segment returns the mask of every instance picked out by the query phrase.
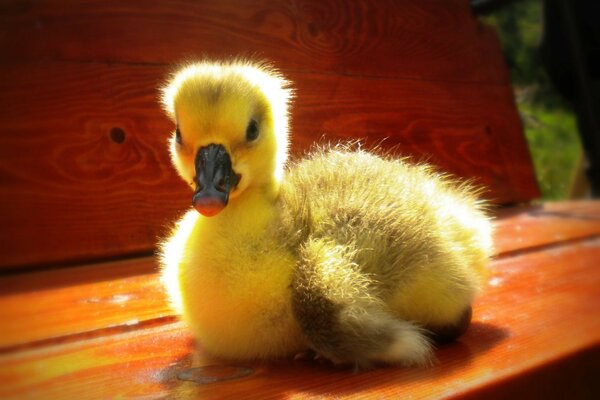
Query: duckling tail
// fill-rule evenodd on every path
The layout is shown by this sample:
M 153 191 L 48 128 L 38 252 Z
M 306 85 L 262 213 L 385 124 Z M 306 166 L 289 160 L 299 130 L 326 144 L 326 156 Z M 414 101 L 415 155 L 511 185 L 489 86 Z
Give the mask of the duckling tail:
M 398 319 L 391 314 L 384 303 L 373 294 L 376 283 L 353 262 L 355 252 L 349 247 L 336 244 L 326 240 L 313 238 L 308 240 L 302 247 L 300 253 L 300 264 L 296 270 L 293 282 L 293 306 L 294 312 L 306 338 L 314 351 L 336 364 L 350 364 L 359 369 L 369 368 L 374 363 L 387 363 L 408 366 L 416 365 L 420 366 L 430 364 L 432 357 L 431 344 L 424 330 L 409 322 Z

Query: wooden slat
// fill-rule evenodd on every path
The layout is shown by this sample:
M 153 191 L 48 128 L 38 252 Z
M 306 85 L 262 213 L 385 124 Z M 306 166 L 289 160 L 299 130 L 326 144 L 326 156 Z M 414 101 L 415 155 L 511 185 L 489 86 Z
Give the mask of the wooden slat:
M 246 378 L 209 384 L 202 384 L 176 379 L 177 374 L 191 367 L 221 364 L 201 353 L 194 356 L 189 336 L 178 324 L 68 344 L 9 354 L 0 356 L 0 397 L 7 399 L 44 398 L 160 398 L 290 398 L 303 399 L 328 397 L 343 398 L 476 398 L 483 393 L 521 393 L 526 397 L 540 390 L 521 377 L 542 376 L 545 371 L 555 371 L 563 365 L 572 368 L 552 375 L 556 380 L 548 385 L 556 389 L 550 395 L 555 398 L 579 393 L 591 398 L 599 393 L 600 387 L 590 371 L 600 354 L 600 319 L 597 311 L 600 306 L 600 269 L 596 268 L 600 250 L 600 239 L 596 238 L 501 259 L 494 263 L 490 285 L 474 306 L 474 322 L 459 342 L 437 349 L 438 362 L 433 368 L 419 369 L 385 368 L 358 374 L 308 362 L 282 362 L 247 365 L 254 371 Z M 584 386 L 573 389 L 574 382 Z
M 496 203 L 515 203 L 528 201 L 539 196 L 531 161 L 518 116 L 512 98 L 512 91 L 506 86 L 469 85 L 440 82 L 342 77 L 319 75 L 291 74 L 292 81 L 297 83 L 298 95 L 293 112 L 294 148 L 306 148 L 322 133 L 333 139 L 340 138 L 344 140 L 363 139 L 368 145 L 381 143 L 384 148 L 396 147 L 396 153 L 416 156 L 459 176 L 471 178 L 489 189 L 484 195 Z
M 600 235 L 600 201 L 596 200 L 588 201 L 547 202 L 537 205 L 529 205 L 497 210 L 497 216 L 495 220 L 494 245 L 496 254 L 500 254 L 517 251 L 534 247 L 540 247 L 581 238 Z
M 85 333 L 91 333 L 109 328 L 134 326 L 149 320 L 159 319 L 173 314 L 168 305 L 164 291 L 158 279 L 156 263 L 152 257 L 131 261 L 124 261 L 23 274 L 0 278 L 0 320 L 11 321 L 4 324 L 0 336 L 0 352 L 23 344 Z
M 0 82 L 0 122 L 4 133 L 0 136 L 0 224 L 0 266 L 21 266 L 106 257 L 151 251 L 161 234 L 168 232 L 168 227 L 190 202 L 188 190 L 178 178 L 170 164 L 166 142 L 171 126 L 159 108 L 157 87 L 165 72 L 163 68 L 121 67 L 53 63 L 36 65 L 1 66 L 3 78 Z M 116 127 L 124 132 L 123 138 L 110 133 Z
M 106 326 L 116 331 L 120 328 L 127 329 L 156 320 L 164 321 L 173 315 L 168 307 L 165 295 L 157 275 L 157 267 L 153 258 L 144 258 L 131 260 L 0 277 L 0 321 L 8 321 L 0 332 L 0 352 L 12 351 L 32 345 L 40 345 L 55 339 L 59 341 L 71 341 L 83 336 L 101 336 Z M 600 201 L 583 202 L 546 203 L 542 206 L 521 207 L 511 212 L 503 210 L 495 223 L 495 241 L 497 253 L 502 257 L 532 248 L 552 245 L 600 235 Z
M 195 1 L 93 1 L 46 0 L 33 2 L 5 1 L 0 10 L 0 49 L 4 61 L 41 60 L 57 60 L 171 64 L 193 56 L 208 55 L 212 57 L 255 56 L 276 61 L 282 68 L 359 75 L 474 82 L 509 83 L 506 67 L 495 36 L 491 30 L 478 24 L 471 13 L 468 0 L 402 0 L 355 1 L 333 0 L 222 0 L 217 2 Z
M 172 125 L 163 115 L 157 104 L 157 87 L 167 73 L 164 67 L 60 63 L 0 65 L 0 126 L 4 132 L 0 140 L 0 266 L 16 267 L 46 263 L 87 260 L 152 251 L 157 240 L 190 202 L 190 192 L 176 176 L 170 164 L 166 143 Z M 296 84 L 298 96 L 293 110 L 294 148 L 296 153 L 324 135 L 329 138 L 368 138 L 367 143 L 383 142 L 384 147 L 398 146 L 397 152 L 426 158 L 445 169 L 464 177 L 477 177 L 478 182 L 491 188 L 486 194 L 499 203 L 526 201 L 538 195 L 529 157 L 509 88 L 502 86 L 354 77 L 310 73 L 290 72 L 289 76 Z

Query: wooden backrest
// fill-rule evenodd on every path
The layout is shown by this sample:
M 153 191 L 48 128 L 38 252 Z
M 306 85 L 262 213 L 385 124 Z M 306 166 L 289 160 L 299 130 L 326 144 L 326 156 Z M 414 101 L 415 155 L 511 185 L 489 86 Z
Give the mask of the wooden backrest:
M 211 2 L 183 1 L 41 1 L 33 2 L 4 2 L 0 7 L 0 212 L 0 269 L 79 262 L 151 252 L 172 221 L 189 206 L 190 193 L 171 168 L 165 142 L 173 127 L 159 108 L 157 88 L 173 64 L 187 58 L 247 56 L 270 60 L 293 81 L 298 93 L 292 112 L 293 149 L 296 154 L 316 140 L 362 138 L 369 144 L 380 142 L 402 154 L 416 155 L 460 176 L 472 177 L 489 188 L 488 197 L 499 203 L 525 202 L 539 195 L 500 47 L 492 30 L 473 19 L 467 0 L 372 0 L 354 1 L 332 0 L 224 0 Z

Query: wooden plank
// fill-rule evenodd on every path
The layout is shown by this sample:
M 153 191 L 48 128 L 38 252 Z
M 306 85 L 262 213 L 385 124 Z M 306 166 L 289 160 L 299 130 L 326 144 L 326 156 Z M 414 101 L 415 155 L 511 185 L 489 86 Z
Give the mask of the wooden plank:
M 306 149 L 322 132 L 330 140 L 344 140 L 363 139 L 367 146 L 381 143 L 384 148 L 395 148 L 395 153 L 402 155 L 414 155 L 416 160 L 425 160 L 458 176 L 470 178 L 489 189 L 484 195 L 495 203 L 516 203 L 528 201 L 539 196 L 531 160 L 512 98 L 512 93 L 508 87 L 498 86 L 453 84 L 444 82 L 421 82 L 417 81 L 292 74 L 291 78 L 298 90 L 298 95 L 292 115 L 292 130 L 295 134 L 292 149 Z
M 58 64 L 2 66 L 3 79 L 0 83 L 0 122 L 4 133 L 0 138 L 0 223 L 0 265 L 16 267 L 73 260 L 86 260 L 152 251 L 159 235 L 168 233 L 168 227 L 190 202 L 188 190 L 171 167 L 166 142 L 171 126 L 159 108 L 157 87 L 165 72 L 162 68 L 116 67 L 104 65 Z
M 0 278 L 0 320 L 6 321 L 0 334 L 0 352 L 9 350 L 24 344 L 86 333 L 88 337 L 94 335 L 94 331 L 139 325 L 147 321 L 159 319 L 174 315 L 168 305 L 164 291 L 158 279 L 157 267 L 153 258 L 144 258 L 131 261 L 122 261 L 16 275 Z
M 471 82 L 508 83 L 509 79 L 499 45 L 492 30 L 479 24 L 473 16 L 467 0 L 424 1 L 370 0 L 353 1 L 333 0 L 316 1 L 308 0 L 222 0 L 218 2 L 178 1 L 91 1 L 47 0 L 32 2 L 5 2 L 0 9 L 0 48 L 4 61 L 45 60 L 171 64 L 194 56 L 229 57 L 237 55 L 251 55 L 272 60 L 285 69 L 316 71 L 333 73 Z
M 190 338 L 178 324 L 4 355 L 0 356 L 0 395 L 3 399 L 54 398 L 226 398 L 283 398 L 306 399 L 327 397 L 344 398 L 460 398 L 476 398 L 488 388 L 494 388 L 491 394 L 500 392 L 537 393 L 536 382 L 520 378 L 551 371 L 565 365 L 574 368 L 554 375 L 559 380 L 552 385 L 557 391 L 550 394 L 556 398 L 573 393 L 572 382 L 579 381 L 587 395 L 599 394 L 600 387 L 590 371 L 578 369 L 597 365 L 600 346 L 600 321 L 597 311 L 600 306 L 600 269 L 596 268 L 600 250 L 600 239 L 596 238 L 505 258 L 495 262 L 489 288 L 474 306 L 474 321 L 467 333 L 456 343 L 440 347 L 436 352 L 438 364 L 426 369 L 384 368 L 358 374 L 308 362 L 285 361 L 270 363 L 222 363 L 201 353 L 194 353 Z M 177 374 L 187 371 L 190 376 L 214 375 L 229 376 L 232 371 L 226 365 L 251 367 L 250 375 L 242 378 L 208 384 L 204 384 L 177 379 Z M 189 371 L 190 367 L 223 365 L 208 371 Z
M 30 346 L 40 346 L 56 340 L 61 342 L 78 340 L 82 337 L 102 336 L 107 327 L 117 333 L 121 327 L 126 330 L 145 325 L 155 320 L 162 323 L 174 316 L 168 307 L 165 294 L 159 281 L 155 260 L 149 257 L 130 260 L 0 277 L 0 321 L 8 321 L 0 332 L 0 352 L 7 352 Z M 580 202 L 548 203 L 541 206 L 521 207 L 510 213 L 505 209 L 495 223 L 495 237 L 496 251 L 502 257 L 529 249 L 552 245 L 600 235 L 600 201 Z
M 176 176 L 171 166 L 165 142 L 172 126 L 157 106 L 157 87 L 166 74 L 166 67 L 60 63 L 0 65 L 0 126 L 4 133 L 0 139 L 0 266 L 14 268 L 39 264 L 81 261 L 152 251 L 159 236 L 164 235 L 172 222 L 190 204 L 189 190 Z M 382 141 L 385 148 L 396 146 L 399 153 L 425 158 L 445 169 L 464 177 L 476 177 L 478 182 L 489 187 L 488 196 L 501 203 L 526 201 L 539 195 L 510 90 L 503 86 L 370 78 L 291 72 L 289 76 L 296 84 L 298 96 L 293 109 L 294 149 L 297 153 L 325 134 L 325 138 L 367 138 L 368 145 Z
M 600 235 L 600 200 L 587 200 L 585 201 L 546 202 L 538 205 L 528 205 L 498 210 L 494 225 L 494 245 L 496 254 L 501 254 L 550 245 L 561 242 L 575 240 L 587 237 Z

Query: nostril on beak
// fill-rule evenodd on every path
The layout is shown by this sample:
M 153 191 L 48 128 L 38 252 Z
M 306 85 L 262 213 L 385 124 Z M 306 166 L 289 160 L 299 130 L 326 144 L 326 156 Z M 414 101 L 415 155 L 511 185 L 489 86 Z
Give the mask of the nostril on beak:
M 197 178 L 197 176 L 194 176 L 191 184 L 196 186 L 196 190 L 199 191 L 203 190 L 204 186 Z
M 217 185 L 217 189 L 222 192 L 225 192 L 226 190 L 226 186 L 224 178 L 221 178 L 218 183 Z

